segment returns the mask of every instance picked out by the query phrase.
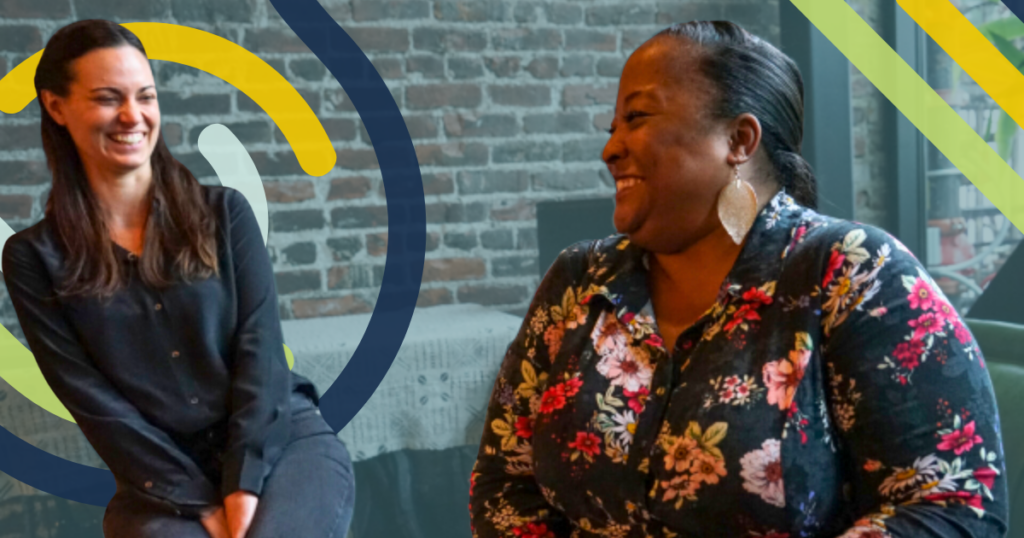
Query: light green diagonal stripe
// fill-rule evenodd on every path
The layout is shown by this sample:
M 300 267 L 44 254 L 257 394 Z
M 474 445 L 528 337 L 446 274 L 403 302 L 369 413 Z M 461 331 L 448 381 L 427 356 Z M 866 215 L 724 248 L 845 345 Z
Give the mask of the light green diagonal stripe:
M 1024 182 L 1010 166 L 908 65 L 898 55 L 853 9 L 842 0 L 790 0 L 937 148 L 989 199 L 1018 230 L 1024 230 Z

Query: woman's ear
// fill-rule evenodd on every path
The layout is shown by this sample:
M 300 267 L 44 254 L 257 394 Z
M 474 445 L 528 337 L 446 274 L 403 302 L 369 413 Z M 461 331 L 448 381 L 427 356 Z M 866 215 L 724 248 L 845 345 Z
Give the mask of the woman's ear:
M 759 146 L 762 132 L 760 123 L 756 117 L 749 113 L 742 113 L 732 121 L 730 137 L 730 144 L 731 148 L 729 161 L 730 165 L 744 164 L 754 155 Z
M 65 100 L 49 90 L 41 90 L 40 94 L 40 98 L 49 115 L 58 124 L 66 127 L 65 106 Z

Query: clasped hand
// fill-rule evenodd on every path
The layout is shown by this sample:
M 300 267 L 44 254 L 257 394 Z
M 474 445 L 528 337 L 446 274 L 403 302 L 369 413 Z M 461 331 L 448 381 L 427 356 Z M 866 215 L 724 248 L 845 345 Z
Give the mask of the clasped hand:
M 245 538 L 250 526 L 258 504 L 258 497 L 246 491 L 237 491 L 225 497 L 223 505 L 204 515 L 201 519 L 201 523 L 212 538 Z

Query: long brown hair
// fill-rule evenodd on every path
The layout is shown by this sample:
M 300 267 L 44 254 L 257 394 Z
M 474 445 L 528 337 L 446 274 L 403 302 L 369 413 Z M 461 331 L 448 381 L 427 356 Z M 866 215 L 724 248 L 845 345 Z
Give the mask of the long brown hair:
M 103 20 L 83 20 L 66 26 L 57 31 L 47 43 L 36 72 L 34 81 L 42 117 L 42 140 L 52 178 L 52 189 L 44 212 L 65 251 L 65 277 L 57 292 L 63 295 L 88 295 L 109 296 L 124 284 L 126 274 L 117 260 L 104 215 L 87 179 L 79 153 L 69 132 L 49 115 L 41 97 L 42 89 L 66 98 L 74 75 L 72 63 L 94 49 L 132 46 L 146 56 L 142 43 L 131 31 L 115 23 Z M 203 199 L 202 187 L 193 175 L 173 157 L 167 147 L 161 130 L 151 157 L 152 181 L 148 197 L 151 207 L 145 227 L 144 248 L 139 267 L 142 281 L 151 286 L 164 287 L 178 280 L 203 279 L 218 273 L 215 216 Z

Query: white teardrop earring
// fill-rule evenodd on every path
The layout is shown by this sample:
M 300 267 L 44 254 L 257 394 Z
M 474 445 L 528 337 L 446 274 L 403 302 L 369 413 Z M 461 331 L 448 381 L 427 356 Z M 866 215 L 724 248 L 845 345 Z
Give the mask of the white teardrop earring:
M 741 244 L 756 219 L 758 203 L 756 193 L 750 184 L 740 178 L 738 166 L 735 166 L 735 180 L 726 185 L 720 192 L 717 202 L 717 210 L 720 221 L 731 238 L 737 245 Z

